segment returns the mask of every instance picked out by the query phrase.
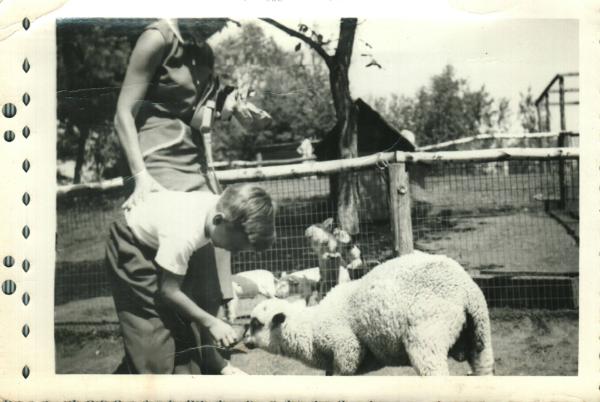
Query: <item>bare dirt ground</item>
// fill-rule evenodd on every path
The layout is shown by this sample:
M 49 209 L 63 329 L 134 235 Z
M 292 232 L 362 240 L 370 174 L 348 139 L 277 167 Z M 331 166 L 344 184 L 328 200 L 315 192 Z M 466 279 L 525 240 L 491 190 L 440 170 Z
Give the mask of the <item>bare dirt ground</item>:
M 497 375 L 577 375 L 578 353 L 578 317 L 576 311 L 491 309 L 493 343 L 495 354 Z M 96 298 L 64 304 L 56 309 L 55 320 L 84 323 L 92 318 L 96 321 L 105 321 L 105 325 L 61 325 L 56 328 L 56 372 L 63 374 L 109 374 L 116 368 L 122 356 L 123 350 L 111 298 Z M 271 355 L 259 350 L 248 350 L 239 344 L 231 355 L 231 362 L 250 374 L 265 375 L 324 375 L 323 371 L 308 367 L 301 363 L 285 357 Z M 388 367 L 368 374 L 373 375 L 416 375 L 410 367 Z M 453 375 L 467 375 L 468 365 L 450 360 L 450 370 Z M 258 300 L 245 300 L 241 310 L 241 315 L 249 311 Z

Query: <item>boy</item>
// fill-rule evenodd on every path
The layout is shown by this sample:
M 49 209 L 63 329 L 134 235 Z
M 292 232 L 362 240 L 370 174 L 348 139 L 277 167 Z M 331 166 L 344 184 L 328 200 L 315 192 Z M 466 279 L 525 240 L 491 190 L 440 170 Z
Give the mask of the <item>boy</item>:
M 232 251 L 251 249 L 260 250 L 268 248 L 274 242 L 274 208 L 269 196 L 261 187 L 251 184 L 229 186 L 220 196 L 205 192 L 187 192 L 161 191 L 148 194 L 144 201 L 124 213 L 126 223 L 117 221 L 111 226 L 107 249 L 107 258 L 113 289 L 113 295 L 124 341 L 126 356 L 116 373 L 199 373 L 202 359 L 197 330 L 205 336 L 212 336 L 222 348 L 236 342 L 236 335 L 232 327 L 199 306 L 214 303 L 214 299 L 219 297 L 219 290 L 202 285 L 215 282 L 199 276 L 185 275 L 191 257 L 203 259 L 215 257 L 194 252 L 200 249 L 212 252 L 212 248 L 202 247 L 211 242 L 216 247 Z M 221 374 L 242 374 L 241 370 L 228 365 L 223 368 Z

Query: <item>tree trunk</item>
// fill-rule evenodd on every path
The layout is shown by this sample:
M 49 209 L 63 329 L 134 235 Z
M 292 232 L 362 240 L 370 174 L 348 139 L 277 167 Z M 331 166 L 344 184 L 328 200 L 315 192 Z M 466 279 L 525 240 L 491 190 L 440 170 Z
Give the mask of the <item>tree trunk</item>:
M 90 131 L 88 125 L 79 125 L 79 137 L 77 153 L 74 175 L 74 184 L 77 184 L 81 182 L 81 175 L 83 167 L 85 160 L 85 147 Z
M 342 18 L 340 21 L 339 38 L 334 56 L 329 55 L 323 47 L 321 41 L 317 42 L 304 34 L 289 28 L 272 19 L 264 18 L 263 20 L 292 36 L 304 41 L 323 58 L 329 70 L 330 76 L 330 84 L 336 116 L 337 123 L 330 135 L 335 136 L 338 152 L 334 154 L 330 149 L 327 158 L 352 158 L 358 156 L 357 145 L 357 120 L 355 106 L 350 95 L 348 73 L 352 56 L 357 22 L 357 18 Z M 337 207 L 338 223 L 350 234 L 359 234 L 359 222 L 358 211 L 359 201 L 358 182 L 355 174 L 339 174 L 330 179 L 332 197 Z
M 340 36 L 333 62 L 329 67 L 330 73 L 330 83 L 335 112 L 339 127 L 339 131 L 337 131 L 339 152 L 341 159 L 353 158 L 358 156 L 357 141 L 357 118 L 356 108 L 350 94 L 348 72 L 351 60 L 357 21 L 353 19 L 342 19 L 340 25 Z M 350 234 L 354 235 L 359 233 L 359 220 L 358 209 L 360 204 L 357 173 L 344 173 L 337 176 L 336 191 L 337 215 L 340 226 Z
M 342 159 L 358 157 L 357 142 L 357 135 L 356 108 L 350 96 L 347 69 L 342 66 L 336 65 L 330 71 L 330 77 L 331 87 L 337 119 L 339 123 L 338 140 L 339 154 Z M 335 188 L 335 201 L 337 205 L 337 216 L 340 226 L 350 234 L 354 235 L 359 233 L 359 218 L 358 214 L 359 200 L 357 173 L 340 173 L 334 182 Z

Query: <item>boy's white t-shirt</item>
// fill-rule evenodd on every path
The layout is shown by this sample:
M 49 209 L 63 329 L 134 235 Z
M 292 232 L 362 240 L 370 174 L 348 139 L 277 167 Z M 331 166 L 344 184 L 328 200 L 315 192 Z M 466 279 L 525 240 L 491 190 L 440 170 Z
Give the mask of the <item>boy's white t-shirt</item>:
M 155 261 L 161 267 L 177 275 L 185 275 L 189 260 L 193 252 L 207 244 L 210 240 L 205 233 L 205 223 L 208 214 L 218 201 L 219 196 L 208 192 L 197 192 L 160 191 L 147 194 L 142 202 L 125 212 L 125 217 L 128 225 L 134 235 L 142 244 L 157 250 Z

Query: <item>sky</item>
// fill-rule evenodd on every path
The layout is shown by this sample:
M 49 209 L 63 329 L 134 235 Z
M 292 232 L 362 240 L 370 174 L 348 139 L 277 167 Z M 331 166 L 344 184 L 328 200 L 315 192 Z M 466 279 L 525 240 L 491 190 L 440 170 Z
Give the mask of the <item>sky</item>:
M 453 64 L 458 77 L 465 78 L 473 89 L 484 86 L 494 98 L 506 97 L 510 100 L 513 122 L 511 131 L 521 131 L 516 118 L 520 93 L 530 87 L 536 98 L 557 73 L 579 72 L 579 57 L 578 24 L 577 20 L 557 19 L 495 19 L 483 18 L 457 21 L 447 20 L 407 20 L 359 19 L 354 51 L 350 72 L 351 92 L 353 97 L 386 96 L 393 94 L 413 96 L 420 87 L 428 84 L 431 77 L 441 72 L 445 65 Z M 337 38 L 339 20 L 280 20 L 287 25 L 296 28 L 300 22 L 317 29 L 326 38 Z M 271 36 L 284 48 L 293 49 L 298 40 L 263 22 L 259 22 L 267 35 Z M 569 106 L 567 110 L 567 129 L 577 130 L 578 120 L 578 106 Z M 212 40 L 217 42 L 230 35 L 234 35 L 240 30 L 235 25 L 231 25 Z M 364 67 L 371 59 L 359 55 L 369 51 L 383 68 Z M 558 130 L 558 108 L 552 108 L 552 131 Z M 566 87 L 578 87 L 578 78 L 566 78 Z M 567 100 L 576 100 L 577 94 L 567 94 Z M 367 48 L 366 41 L 373 48 Z

